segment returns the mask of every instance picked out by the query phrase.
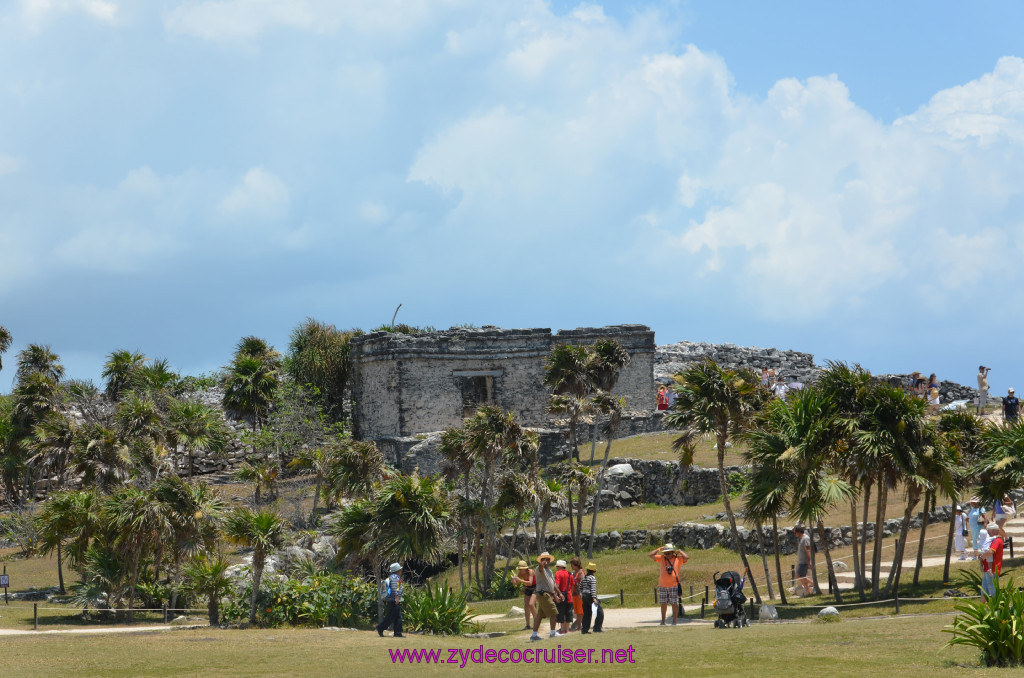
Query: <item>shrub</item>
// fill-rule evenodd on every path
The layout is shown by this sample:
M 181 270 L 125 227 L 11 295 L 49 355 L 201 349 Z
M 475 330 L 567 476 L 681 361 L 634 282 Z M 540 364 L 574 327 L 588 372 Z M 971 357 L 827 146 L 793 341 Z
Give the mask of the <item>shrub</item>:
M 412 590 L 404 599 L 403 622 L 412 629 L 426 633 L 441 635 L 456 635 L 466 632 L 473 624 L 472 619 L 475 615 L 468 610 L 466 594 L 444 585 L 434 588 L 428 583 L 427 587 Z
M 377 600 L 374 584 L 358 578 L 344 575 L 322 573 L 300 579 L 264 580 L 257 598 L 257 624 L 266 627 L 287 625 L 300 626 L 325 626 L 368 627 L 377 622 Z M 227 623 L 245 622 L 249 614 L 249 603 L 252 589 L 250 580 L 243 589 L 231 592 L 223 608 L 223 617 Z
M 1024 665 L 1024 627 L 1020 613 L 1024 608 L 1024 591 L 1016 588 L 1012 578 L 1006 577 L 1003 584 L 995 583 L 995 595 L 984 599 L 960 599 L 953 607 L 958 613 L 951 625 L 942 630 L 953 635 L 947 646 L 964 645 L 975 647 L 981 652 L 980 660 L 983 665 L 1004 667 Z M 976 572 L 964 572 L 974 591 L 980 588 L 980 578 Z
M 497 570 L 493 577 L 489 589 L 483 590 L 482 585 L 474 586 L 474 598 L 478 600 L 502 600 L 517 597 L 517 587 L 511 582 L 512 573 L 501 570 Z

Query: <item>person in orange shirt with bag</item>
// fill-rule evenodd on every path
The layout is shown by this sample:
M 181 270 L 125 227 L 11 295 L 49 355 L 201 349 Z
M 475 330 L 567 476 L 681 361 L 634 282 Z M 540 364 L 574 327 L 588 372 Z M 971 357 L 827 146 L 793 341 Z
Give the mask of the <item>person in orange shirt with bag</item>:
M 659 592 L 658 596 L 662 615 L 661 625 L 666 625 L 666 615 L 668 606 L 671 605 L 673 615 L 671 624 L 676 626 L 679 609 L 679 590 L 680 582 L 678 574 L 679 570 L 688 560 L 688 554 L 676 548 L 669 542 L 662 547 L 656 548 L 647 555 L 658 563 L 660 571 L 658 586 Z

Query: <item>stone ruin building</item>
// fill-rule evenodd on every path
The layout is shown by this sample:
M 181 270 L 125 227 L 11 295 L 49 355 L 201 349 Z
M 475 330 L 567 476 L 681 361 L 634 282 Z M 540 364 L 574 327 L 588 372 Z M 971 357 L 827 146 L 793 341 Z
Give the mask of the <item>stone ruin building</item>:
M 400 468 L 409 451 L 432 433 L 458 426 L 481 405 L 491 403 L 515 414 L 523 425 L 561 435 L 546 408 L 550 390 L 544 384 L 545 360 L 553 346 L 560 343 L 591 344 L 602 338 L 616 339 L 630 353 L 631 363 L 623 369 L 613 394 L 626 397 L 628 411 L 650 416 L 656 404 L 654 332 L 644 325 L 622 325 L 599 328 L 583 328 L 553 332 L 549 328 L 503 329 L 488 326 L 480 329 L 454 329 L 421 335 L 376 332 L 354 338 L 351 343 L 353 426 L 357 438 L 376 441 Z M 542 448 L 557 446 L 556 435 L 542 436 Z M 425 457 L 418 460 L 424 472 L 435 465 Z

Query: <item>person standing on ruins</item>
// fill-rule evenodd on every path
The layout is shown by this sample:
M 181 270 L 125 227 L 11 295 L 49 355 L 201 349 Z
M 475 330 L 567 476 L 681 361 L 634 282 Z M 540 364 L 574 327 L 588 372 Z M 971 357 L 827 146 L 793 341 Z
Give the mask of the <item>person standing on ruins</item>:
M 1019 416 L 1020 404 L 1018 399 L 1016 398 L 1014 389 L 1012 387 L 1008 389 L 1008 395 L 1002 399 L 1002 412 L 1005 422 L 1009 424 L 1015 424 Z
M 989 386 L 988 375 L 991 369 L 982 365 L 981 364 L 977 378 L 978 389 L 979 395 L 976 410 L 979 415 L 985 415 L 985 410 L 988 397 Z

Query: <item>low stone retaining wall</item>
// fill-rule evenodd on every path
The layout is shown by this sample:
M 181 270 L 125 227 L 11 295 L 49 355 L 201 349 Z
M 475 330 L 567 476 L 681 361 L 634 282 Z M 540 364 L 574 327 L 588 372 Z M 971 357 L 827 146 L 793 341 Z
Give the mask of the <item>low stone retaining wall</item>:
M 685 549 L 708 549 L 718 546 L 737 551 L 728 524 L 683 522 L 663 530 L 630 530 L 603 532 L 595 535 L 595 550 L 651 548 L 668 542 Z M 852 545 L 852 528 L 848 526 L 825 528 L 831 548 Z M 545 548 L 550 551 L 568 552 L 572 550 L 570 534 L 548 534 L 545 539 Z M 761 551 L 756 531 L 739 525 L 738 533 L 747 553 L 760 555 Z M 781 554 L 792 554 L 796 552 L 797 541 L 792 527 L 779 528 L 779 545 Z M 928 513 L 928 523 L 947 525 L 950 519 L 950 505 L 944 505 Z M 899 535 L 903 521 L 899 518 L 884 521 L 881 532 L 883 538 Z M 516 541 L 516 551 L 523 551 L 524 540 L 528 542 L 530 551 L 536 554 L 535 532 L 520 532 Z M 764 526 L 762 532 L 766 553 L 774 553 L 771 526 Z M 859 523 L 858 536 L 874 540 L 874 523 Z M 911 521 L 910 528 L 915 529 L 921 527 L 923 515 L 919 512 Z M 503 546 L 506 553 L 510 549 L 511 535 L 503 535 Z M 815 528 L 812 541 L 820 545 L 819 533 Z M 585 534 L 583 544 L 587 543 L 589 536 Z

